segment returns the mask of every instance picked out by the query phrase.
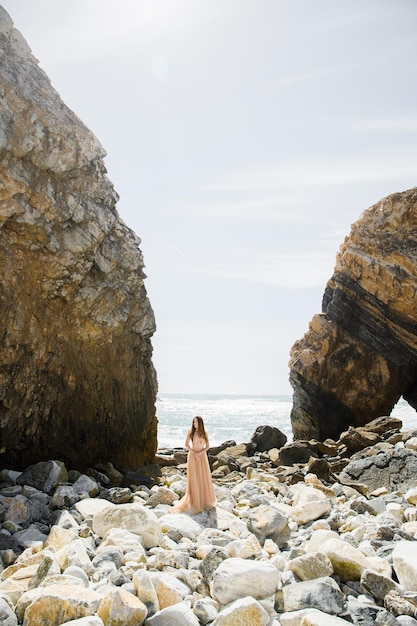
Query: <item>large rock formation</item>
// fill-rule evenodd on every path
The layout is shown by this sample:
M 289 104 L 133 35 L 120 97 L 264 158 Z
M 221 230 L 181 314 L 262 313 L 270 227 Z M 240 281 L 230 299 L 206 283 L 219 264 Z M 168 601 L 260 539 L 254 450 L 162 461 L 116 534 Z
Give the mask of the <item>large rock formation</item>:
M 154 317 L 143 283 L 143 261 L 137 236 L 121 221 L 115 208 L 118 197 L 105 174 L 104 151 L 97 139 L 64 104 L 4 10 L 0 7 L 0 393 L 1 464 L 17 467 L 42 459 L 57 458 L 65 460 L 74 468 L 111 460 L 118 467 L 137 467 L 152 460 L 157 445 L 155 408 L 156 378 L 151 360 L 152 350 L 150 339 L 154 331 Z
M 322 312 L 312 319 L 307 334 L 292 347 L 290 362 L 290 381 L 295 391 L 291 418 L 294 436 L 298 438 L 335 438 L 350 425 L 357 426 L 362 425 L 381 415 L 389 415 L 401 395 L 416 409 L 417 402 L 417 189 L 391 195 L 364 212 L 343 243 L 337 256 L 334 274 L 327 284 L 323 299 Z

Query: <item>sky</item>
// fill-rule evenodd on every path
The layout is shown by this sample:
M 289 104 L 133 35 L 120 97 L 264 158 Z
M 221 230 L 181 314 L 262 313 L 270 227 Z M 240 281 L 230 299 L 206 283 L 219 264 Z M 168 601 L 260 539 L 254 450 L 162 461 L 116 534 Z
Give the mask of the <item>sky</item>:
M 333 272 L 337 250 L 362 212 L 385 196 L 417 186 L 417 4 L 416 0 L 159 0 L 0 0 L 67 106 L 96 134 L 107 153 L 104 164 L 119 196 L 118 211 L 125 223 L 141 238 L 147 277 L 145 283 L 158 327 L 152 341 L 160 393 L 272 395 L 291 394 L 288 365 L 291 347 L 306 331 L 313 315 L 320 312 L 323 292 Z

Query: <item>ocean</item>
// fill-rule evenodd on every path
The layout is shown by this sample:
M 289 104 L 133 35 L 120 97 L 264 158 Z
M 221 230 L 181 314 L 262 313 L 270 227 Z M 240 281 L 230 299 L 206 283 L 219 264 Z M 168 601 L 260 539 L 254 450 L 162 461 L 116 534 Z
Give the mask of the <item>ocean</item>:
M 290 416 L 292 405 L 292 395 L 268 396 L 176 394 L 160 394 L 157 399 L 156 408 L 158 420 L 158 447 L 182 447 L 194 416 L 199 415 L 203 418 L 211 446 L 215 446 L 229 440 L 234 440 L 237 444 L 249 442 L 256 428 L 261 425 L 270 425 L 278 428 L 288 437 L 288 441 L 292 440 Z M 401 398 L 392 411 L 392 415 L 403 421 L 403 430 L 417 428 L 417 418 L 416 411 Z

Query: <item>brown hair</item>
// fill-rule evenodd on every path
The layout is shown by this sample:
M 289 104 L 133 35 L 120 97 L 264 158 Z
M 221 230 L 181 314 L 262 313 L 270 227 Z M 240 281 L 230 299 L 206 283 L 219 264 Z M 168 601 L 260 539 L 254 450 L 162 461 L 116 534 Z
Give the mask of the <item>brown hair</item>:
M 189 432 L 191 440 L 193 440 L 194 435 L 197 431 L 198 436 L 204 438 L 207 444 L 208 440 L 208 437 L 206 432 L 205 429 L 203 418 L 199 416 L 195 416 L 193 419 L 191 428 Z M 198 423 L 198 427 L 196 428 L 195 429 L 194 423 L 194 419 L 197 419 Z

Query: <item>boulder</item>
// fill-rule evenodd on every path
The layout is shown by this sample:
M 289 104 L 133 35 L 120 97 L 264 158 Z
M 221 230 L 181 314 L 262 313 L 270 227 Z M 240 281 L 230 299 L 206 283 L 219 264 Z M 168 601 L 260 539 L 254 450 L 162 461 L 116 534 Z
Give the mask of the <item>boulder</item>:
M 249 595 L 256 599 L 261 599 L 269 597 L 275 594 L 281 581 L 281 576 L 277 569 L 271 564 L 267 562 L 254 561 L 237 558 L 230 558 L 223 561 L 214 573 L 212 584 L 212 596 L 224 605 L 228 604 L 238 599 L 244 598 Z
M 295 611 L 306 608 L 306 606 L 322 610 L 329 614 L 336 615 L 342 613 L 345 608 L 345 602 L 344 595 L 335 580 L 330 577 L 322 577 L 314 580 L 292 583 L 283 587 L 283 594 L 285 611 Z
M 154 615 L 146 620 L 146 624 L 150 626 L 199 626 L 200 624 L 198 619 L 190 607 L 183 602 L 164 608 Z
M 417 543 L 413 541 L 408 541 L 404 540 L 397 543 L 396 544 L 392 553 L 393 568 L 400 584 L 405 590 L 416 592 L 417 590 Z
M 238 624 L 247 624 L 251 626 L 267 626 L 270 622 L 270 616 L 260 603 L 251 596 L 247 596 L 247 597 L 236 600 L 230 604 L 219 613 L 213 623 L 213 626 L 235 626 Z
M 167 572 L 162 572 L 150 571 L 149 575 L 156 592 L 159 608 L 163 609 L 181 602 L 192 592 L 189 587 L 175 576 Z
M 112 593 L 108 594 L 101 602 L 97 611 L 97 615 L 103 622 L 105 626 L 117 625 L 130 626 L 140 626 L 145 621 L 147 614 L 147 608 L 140 599 L 123 589 L 115 589 Z
M 251 438 L 251 439 L 248 445 L 248 452 L 252 453 L 268 451 L 274 448 L 282 448 L 287 442 L 287 436 L 281 431 L 278 428 L 266 425 L 262 425 L 257 427 Z
M 319 578 L 332 576 L 334 569 L 332 564 L 328 556 L 320 552 L 319 552 L 302 555 L 291 560 L 289 564 L 290 569 L 301 581 L 312 580 Z
M 28 466 L 16 479 L 16 483 L 20 485 L 24 485 L 33 487 L 45 493 L 49 493 L 60 483 L 66 482 L 68 479 L 67 471 L 64 463 L 57 461 L 49 460 L 51 461 L 44 461 Z
M 286 465 L 290 466 L 299 463 L 307 463 L 311 457 L 316 458 L 319 456 L 316 445 L 306 441 L 300 440 L 296 440 L 282 447 L 279 451 L 278 463 L 281 465 Z
M 303 486 L 297 490 L 293 499 L 291 518 L 298 524 L 306 524 L 306 523 L 317 519 L 329 513 L 331 509 L 331 504 L 329 500 L 322 491 L 313 487 Z
M 48 626 L 58 626 L 71 620 L 95 614 L 102 599 L 97 592 L 87 589 L 81 586 L 61 585 L 55 584 L 47 587 L 34 589 L 26 592 L 20 598 L 16 607 L 16 614 L 21 624 L 24 620 L 25 626 L 39 626 L 39 624 L 48 624 Z
M 126 503 L 128 504 L 112 505 L 95 514 L 93 518 L 93 530 L 101 537 L 105 537 L 108 532 L 113 528 L 124 529 L 141 537 L 143 546 L 147 549 L 158 545 L 162 539 L 162 534 L 158 519 L 152 511 L 141 505 L 136 503 Z
M 150 617 L 159 611 L 159 602 L 157 593 L 149 572 L 145 569 L 137 570 L 133 575 L 132 580 L 137 596 L 146 607 L 148 617 Z
M 415 478 L 417 474 L 417 452 L 409 449 L 393 447 L 380 449 L 376 447 L 362 453 L 358 453 L 352 457 L 339 476 L 340 482 L 349 484 L 360 483 L 366 484 L 370 491 L 380 488 L 384 486 L 391 491 L 399 490 L 405 493 L 415 485 Z
M 255 536 L 259 541 L 262 546 L 266 539 L 270 539 L 281 548 L 286 545 L 290 534 L 289 521 L 287 517 L 280 512 L 277 508 L 264 504 L 251 510 L 249 515 L 247 524 L 248 528 Z

